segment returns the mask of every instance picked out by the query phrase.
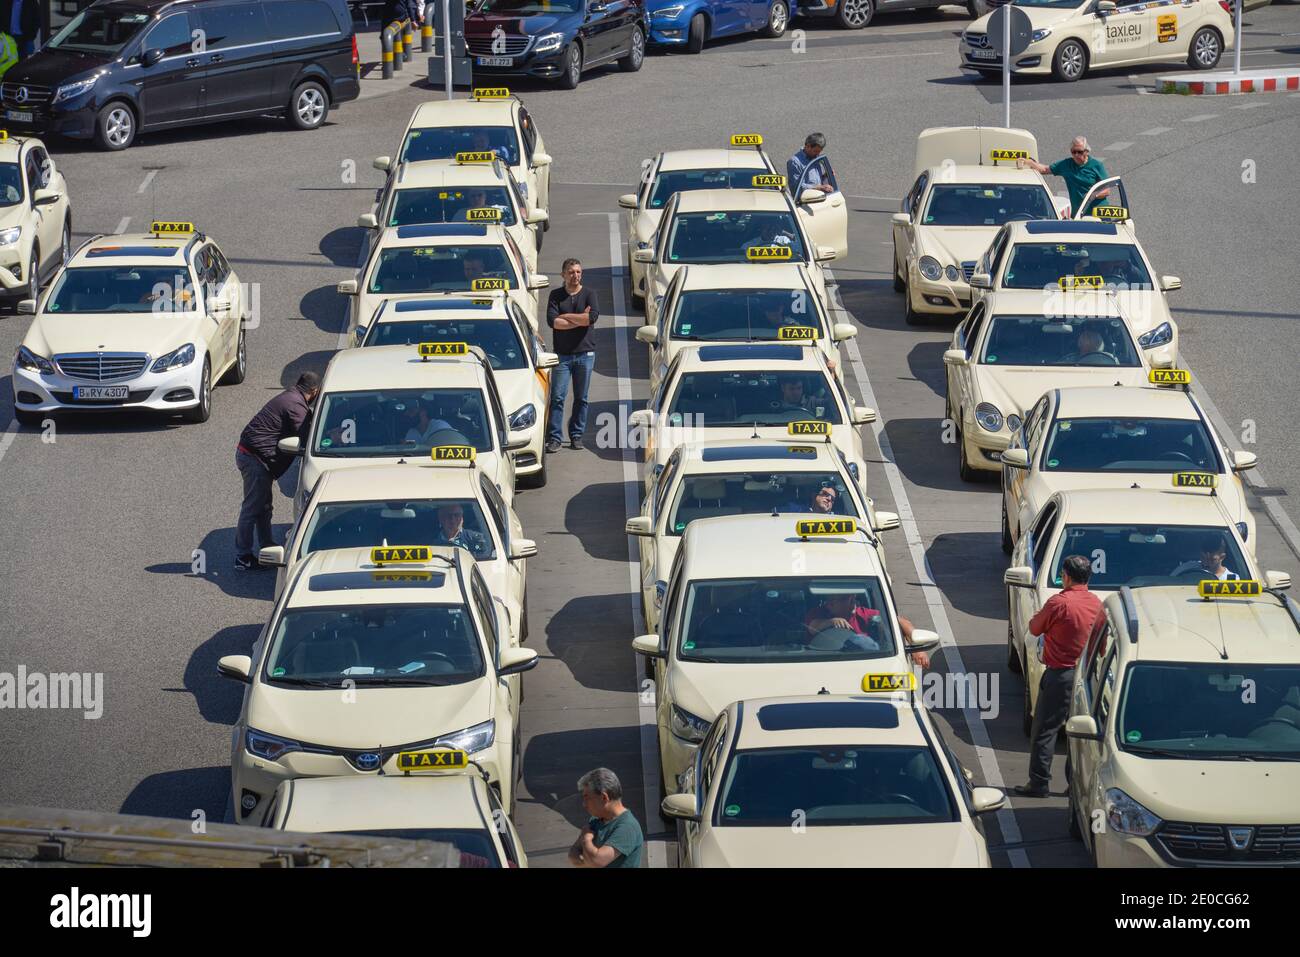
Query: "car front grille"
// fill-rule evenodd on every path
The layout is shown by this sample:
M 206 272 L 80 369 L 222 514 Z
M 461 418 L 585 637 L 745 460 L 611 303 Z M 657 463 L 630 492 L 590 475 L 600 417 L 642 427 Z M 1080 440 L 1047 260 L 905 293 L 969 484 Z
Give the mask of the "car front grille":
M 967 44 L 973 48 L 986 48 L 990 45 L 986 34 L 966 32 L 965 37 Z
M 1276 864 L 1300 865 L 1300 824 L 1246 826 L 1177 822 L 1165 822 L 1154 837 L 1170 857 L 1180 862 L 1214 864 L 1240 863 L 1257 865 Z
M 91 354 L 72 354 L 55 356 L 54 361 L 63 375 L 72 378 L 95 382 L 103 382 L 129 379 L 139 376 L 144 370 L 149 358 L 147 355 L 130 353 L 95 353 Z
M 51 391 L 51 395 L 57 403 L 68 406 L 105 407 L 140 403 L 146 401 L 151 395 L 154 390 L 149 389 L 129 391 L 127 399 L 107 400 L 97 400 L 77 399 L 71 391 Z
M 507 35 L 495 38 L 488 36 L 473 36 L 465 37 L 469 55 L 486 57 L 497 56 L 517 56 L 525 52 L 531 44 L 532 38 L 528 36 Z
M 976 266 L 976 261 L 962 261 L 961 266 L 962 272 L 966 281 L 969 282 L 974 273 Z
M 52 87 L 24 83 L 6 82 L 0 85 L 0 97 L 6 106 L 20 109 L 44 106 L 50 101 L 52 94 Z

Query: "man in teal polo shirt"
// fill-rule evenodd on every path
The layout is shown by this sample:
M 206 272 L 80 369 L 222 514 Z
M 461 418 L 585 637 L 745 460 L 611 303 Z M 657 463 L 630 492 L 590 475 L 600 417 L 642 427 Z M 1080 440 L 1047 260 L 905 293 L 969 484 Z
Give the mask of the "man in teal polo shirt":
M 591 868 L 640 868 L 644 841 L 642 829 L 630 810 L 623 805 L 621 784 L 612 770 L 598 768 L 582 776 L 577 784 L 584 808 L 590 816 L 590 820 L 570 849 L 567 857 L 573 866 Z
M 1070 156 L 1049 166 L 1038 162 L 1031 158 L 1021 158 L 1016 164 L 1021 168 L 1028 167 L 1043 175 L 1058 175 L 1066 181 L 1072 213 L 1079 210 L 1088 192 L 1097 182 L 1106 179 L 1109 175 L 1101 162 L 1092 158 L 1086 137 L 1078 136 L 1071 143 Z M 1097 200 L 1103 199 L 1109 192 L 1105 191 L 1097 196 Z

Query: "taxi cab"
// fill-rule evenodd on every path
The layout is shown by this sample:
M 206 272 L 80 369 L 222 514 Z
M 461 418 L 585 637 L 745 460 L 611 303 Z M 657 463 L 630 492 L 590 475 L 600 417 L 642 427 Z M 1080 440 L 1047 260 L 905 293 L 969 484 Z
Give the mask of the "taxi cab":
M 1300 679 L 1300 610 L 1291 599 L 1244 580 L 1125 590 L 1108 597 L 1078 666 L 1066 730 L 1070 770 L 1070 833 L 1082 838 L 1099 867 L 1300 866 Z
M 851 322 L 834 323 L 825 302 L 818 298 L 817 285 L 804 263 L 682 266 L 667 287 L 662 307 L 656 310 L 658 325 L 644 325 L 636 331 L 636 338 L 650 347 L 649 387 L 652 393 L 678 352 L 685 346 L 714 342 L 778 341 L 815 347 L 824 354 L 830 367 L 842 378 L 843 369 L 838 342 L 857 336 L 857 329 Z
M 1051 76 L 1066 83 L 1079 80 L 1092 69 L 1128 68 L 1141 64 L 1186 63 L 1191 70 L 1214 69 L 1225 50 L 1232 47 L 1235 38 L 1231 0 L 1144 0 L 1137 2 L 1106 0 L 1015 0 L 1030 20 L 1031 42 L 1010 64 L 1014 74 Z M 958 48 L 961 69 L 1001 72 L 1002 60 L 988 36 L 990 13 L 975 20 L 960 36 Z
M 522 485 L 538 489 L 546 484 L 545 426 L 549 407 L 549 371 L 558 364 L 558 356 L 548 351 L 519 305 L 505 293 L 497 292 L 466 296 L 453 294 L 382 302 L 367 325 L 358 325 L 353 335 L 362 347 L 397 345 L 417 346 L 424 342 L 463 342 L 482 351 L 487 356 L 507 417 L 511 442 L 526 442 L 515 455 L 516 475 Z
M 0 129 L 0 289 L 7 300 L 38 299 L 44 279 L 51 277 L 72 254 L 70 204 L 67 184 L 40 138 L 12 136 Z
M 685 265 L 750 264 L 781 262 L 806 264 L 821 300 L 828 301 L 821 265 L 847 254 L 847 215 L 843 207 L 832 209 L 827 203 L 828 194 L 814 189 L 805 190 L 796 203 L 781 187 L 746 189 L 705 189 L 675 193 L 667 202 L 656 238 L 649 248 L 633 251 L 632 260 L 645 266 L 646 323 L 657 324 L 657 310 L 675 274 Z M 806 210 L 817 209 L 816 219 Z
M 876 421 L 875 410 L 853 404 L 840 380 L 829 371 L 822 352 L 786 342 L 683 347 L 667 369 L 647 408 L 633 412 L 628 419 L 636 440 L 644 441 L 646 469 L 645 483 L 648 494 L 673 451 L 686 441 L 762 439 L 828 443 L 840 451 L 858 487 L 866 494 L 866 469 L 858 427 Z
M 1003 289 L 978 302 L 957 328 L 943 357 L 946 369 L 946 417 L 956 424 L 960 477 L 968 482 L 999 471 L 1001 454 L 1020 427 L 1027 410 L 1050 388 L 1111 385 L 1138 386 L 1146 384 L 1151 367 L 1172 368 L 1174 358 L 1167 346 L 1147 351 L 1137 346 L 1137 336 L 1111 296 L 1101 291 L 1061 289 L 1051 292 Z
M 1211 426 L 1197 399 L 1188 391 L 1166 388 L 1113 386 L 1051 389 L 1039 399 L 1001 457 L 1003 543 L 1013 546 L 1053 492 L 1074 489 L 1193 488 L 1218 496 L 1250 553 L 1255 549 L 1255 518 L 1248 508 L 1240 473 L 1257 466 L 1255 453 L 1230 450 Z
M 355 327 L 369 323 L 383 300 L 427 298 L 438 293 L 484 293 L 502 290 L 522 309 L 533 330 L 538 330 L 539 290 L 548 288 L 549 277 L 532 272 L 526 255 L 503 225 L 492 223 L 413 224 L 386 228 L 377 234 L 355 279 L 340 281 L 336 290 L 349 299 L 348 331 L 355 335 Z
M 717 718 L 686 775 L 686 790 L 663 799 L 662 814 L 678 821 L 679 867 L 805 868 L 853 867 L 987 868 L 991 866 L 980 815 L 1002 808 L 1006 797 L 999 788 L 974 787 L 926 710 L 887 694 L 824 694 L 787 697 L 759 697 L 731 703 Z
M 400 753 L 440 748 L 466 751 L 488 774 L 504 808 L 513 810 L 519 763 L 520 674 L 536 665 L 537 651 L 509 645 L 503 613 L 468 551 L 454 547 L 405 546 L 329 550 L 311 554 L 294 573 L 250 655 L 229 655 L 218 660 L 218 674 L 246 684 L 241 711 L 232 733 L 232 803 L 236 824 L 262 824 L 271 798 L 283 781 L 294 778 L 389 774 L 400 771 Z
M 280 594 L 299 566 L 314 553 L 331 549 L 360 547 L 377 541 L 394 546 L 429 544 L 461 547 L 471 552 L 492 594 L 501 599 L 506 609 L 510 643 L 516 645 L 527 639 L 527 559 L 537 554 L 536 542 L 525 537 L 520 517 L 473 461 L 428 459 L 416 467 L 394 464 L 340 469 L 323 473 L 301 516 L 286 536 L 286 544 L 263 547 L 258 554 L 259 564 L 277 568 L 276 595 Z
M 508 868 L 529 866 L 523 845 L 513 822 L 505 812 L 496 793 L 473 764 L 458 768 L 427 768 L 423 765 L 447 756 L 458 763 L 465 762 L 465 753 L 440 750 L 404 752 L 404 760 L 416 770 L 395 775 L 287 779 L 280 784 L 267 811 L 266 827 L 284 831 L 317 834 L 335 834 L 436 842 L 452 845 L 458 853 L 460 867 Z
M 358 217 L 357 226 L 366 230 L 363 255 L 380 229 L 434 223 L 479 223 L 500 225 L 506 230 L 527 259 L 530 268 L 536 270 L 538 253 L 542 245 L 543 226 L 548 220 L 547 212 L 530 206 L 513 175 L 497 155 L 489 152 L 458 152 L 455 159 L 400 163 L 378 193 L 374 211 Z
M 1031 169 L 1016 169 L 1016 157 L 1038 155 L 1036 138 L 1026 130 L 990 127 L 943 127 L 926 129 L 917 138 L 913 174 L 915 181 L 892 218 L 893 288 L 905 295 L 905 319 L 914 325 L 927 316 L 951 316 L 964 314 L 972 302 L 969 280 L 979 259 L 1002 225 L 1012 220 L 1057 219 L 1068 200 L 1055 198 L 1042 175 Z
M 470 99 L 431 100 L 416 107 L 404 131 L 397 155 L 379 157 L 374 160 L 374 168 L 390 171 L 399 164 L 436 159 L 452 159 L 460 152 L 493 152 L 501 159 L 520 186 L 528 203 L 535 209 L 549 211 L 549 189 L 552 163 L 535 120 L 519 99 L 504 87 L 473 88 Z M 543 229 L 549 229 L 549 222 L 543 222 Z
M 1290 587 L 1290 576 L 1282 572 L 1260 570 L 1220 498 L 1198 489 L 1130 489 L 1119 494 L 1112 490 L 1076 489 L 1052 494 L 1015 547 L 1005 576 L 1009 602 L 1008 667 L 1025 677 L 1023 728 L 1028 735 L 1043 668 L 1035 639 L 1028 630 L 1029 621 L 1062 586 L 1061 568 L 1066 557 L 1079 554 L 1091 560 L 1094 569 L 1087 587 L 1100 595 L 1124 587 L 1132 589 L 1180 584 L 1191 585 L 1210 577 L 1222 580 L 1259 579 L 1276 589 Z
M 656 695 L 656 716 L 663 786 L 667 792 L 676 791 L 712 721 L 732 701 L 749 697 L 854 692 L 861 687 L 864 671 L 895 676 L 899 688 L 915 687 L 908 654 L 938 647 L 939 637 L 931 631 L 913 630 L 911 645 L 905 645 L 888 576 L 878 560 L 875 534 L 848 517 L 777 514 L 703 518 L 689 524 L 669 575 L 657 632 L 636 637 L 632 649 L 653 660 Z
M 21 300 L 18 312 L 36 313 L 14 358 L 12 383 L 16 416 L 22 424 L 38 425 L 48 413 L 60 411 L 145 410 L 181 414 L 188 422 L 206 422 L 211 414 L 213 386 L 219 382 L 242 383 L 247 371 L 245 322 L 249 314 L 242 284 L 216 243 L 189 223 L 154 221 L 149 232 L 95 237 L 78 248 L 38 302 Z
M 627 520 L 626 533 L 638 539 L 643 617 L 649 630 L 656 629 L 670 571 L 686 528 L 695 520 L 720 516 L 812 512 L 815 508 L 826 509 L 829 517 L 850 517 L 876 533 L 899 527 L 897 514 L 875 510 L 873 500 L 864 497 L 841 452 L 828 443 L 745 439 L 693 442 L 679 446 L 669 457 L 651 492 L 645 496 L 640 514 Z M 884 548 L 878 537 L 873 542 L 881 567 L 885 568 Z
M 296 435 L 279 441 L 281 452 L 302 456 L 294 516 L 301 515 L 320 476 L 330 470 L 381 464 L 419 465 L 434 459 L 465 459 L 475 462 L 509 504 L 514 499 L 515 467 L 512 452 L 523 449 L 524 439 L 511 440 L 499 393 L 486 358 L 472 352 L 434 357 L 420 355 L 424 348 L 394 345 L 337 352 L 326 368 L 305 448 Z
M 628 267 L 634 303 L 643 304 L 646 291 L 645 265 L 634 258 L 635 251 L 652 248 L 667 202 L 677 192 L 706 189 L 753 188 L 755 176 L 775 175 L 776 170 L 762 146 L 762 137 L 758 134 L 738 135 L 749 145 L 721 148 L 666 151 L 642 161 L 639 191 L 622 195 L 617 202 L 625 212 L 625 223 L 628 240 Z

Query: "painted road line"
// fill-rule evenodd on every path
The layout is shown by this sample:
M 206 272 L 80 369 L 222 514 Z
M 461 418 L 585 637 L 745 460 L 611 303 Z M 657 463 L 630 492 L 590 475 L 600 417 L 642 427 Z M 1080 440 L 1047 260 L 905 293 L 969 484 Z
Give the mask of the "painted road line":
M 155 169 L 150 169 L 141 184 L 137 190 L 137 194 L 143 194 L 149 186 L 159 170 Z
M 801 56 L 793 56 L 786 60 L 778 62 L 736 64 L 743 68 L 759 68 L 785 66 L 802 66 L 815 63 L 844 63 L 848 62 L 902 58 L 911 58 L 927 56 L 951 56 L 951 52 L 945 51 L 871 55 L 851 57 L 823 58 L 819 59 L 805 59 Z
M 1216 118 L 1221 114 L 1200 114 L 1193 116 L 1184 118 L 1182 122 L 1189 123 L 1197 123 Z
M 1103 148 L 1103 152 L 1117 152 L 1125 150 L 1134 145 L 1133 142 L 1126 141 L 1122 141 Z
M 877 420 L 871 427 L 882 455 L 882 463 L 887 475 L 910 555 L 937 633 L 941 636 L 945 663 L 950 674 L 963 675 L 968 673 L 952 630 L 940 590 L 933 580 L 925 554 L 925 547 L 888 437 L 885 432 L 884 419 L 865 368 L 856 337 L 845 341 L 858 385 L 866 405 L 877 410 Z M 985 785 L 1007 790 L 986 728 L 976 708 L 969 703 L 961 709 L 971 744 L 975 750 Z M 1003 844 L 1020 845 L 1022 836 L 1013 808 L 1008 806 L 996 812 Z M 1013 867 L 1029 867 L 1028 856 L 1022 848 L 1006 851 Z M 843 304 L 837 288 L 833 288 L 831 308 L 853 319 Z M 831 271 L 826 269 L 828 280 L 833 279 Z
M 658 823 L 660 765 L 658 757 L 657 719 L 653 694 L 648 694 L 651 682 L 644 680 L 640 656 L 633 654 L 640 729 L 643 794 L 645 805 L 646 858 L 649 867 L 658 868 L 667 866 L 667 840 L 649 838 L 652 822 Z M 612 298 L 618 377 L 619 405 L 627 410 L 618 417 L 625 422 L 633 409 L 633 401 L 628 343 L 628 316 L 624 291 L 623 245 L 619 225 L 621 214 L 608 212 Z M 620 434 L 621 456 L 626 516 L 640 514 L 640 482 L 634 448 Z M 639 545 L 628 535 L 627 544 L 633 634 L 642 634 L 645 628 L 640 609 Z
M 1156 127 L 1143 131 L 1137 135 L 1148 136 L 1152 136 L 1159 135 L 1163 133 L 1171 131 L 1171 128 L 1165 127 Z
M 1232 108 L 1237 109 L 1251 109 L 1269 105 L 1269 100 L 1258 100 L 1245 103 L 1237 104 L 1233 105 Z
M 2 436 L 0 436 L 0 459 L 1 461 L 15 440 L 19 427 L 16 418 L 10 420 L 7 428 Z
M 115 235 L 119 235 L 125 233 L 130 224 L 131 218 L 130 216 L 124 216 L 119 222 L 114 233 Z

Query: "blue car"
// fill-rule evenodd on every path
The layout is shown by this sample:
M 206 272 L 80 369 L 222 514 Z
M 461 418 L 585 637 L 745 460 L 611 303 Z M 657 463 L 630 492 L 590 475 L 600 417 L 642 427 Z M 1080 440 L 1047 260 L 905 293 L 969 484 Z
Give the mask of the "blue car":
M 755 32 L 771 38 L 781 37 L 789 25 L 791 0 L 646 0 L 646 10 L 650 22 L 650 43 L 668 46 L 684 46 L 688 53 L 701 53 L 706 40 Z

